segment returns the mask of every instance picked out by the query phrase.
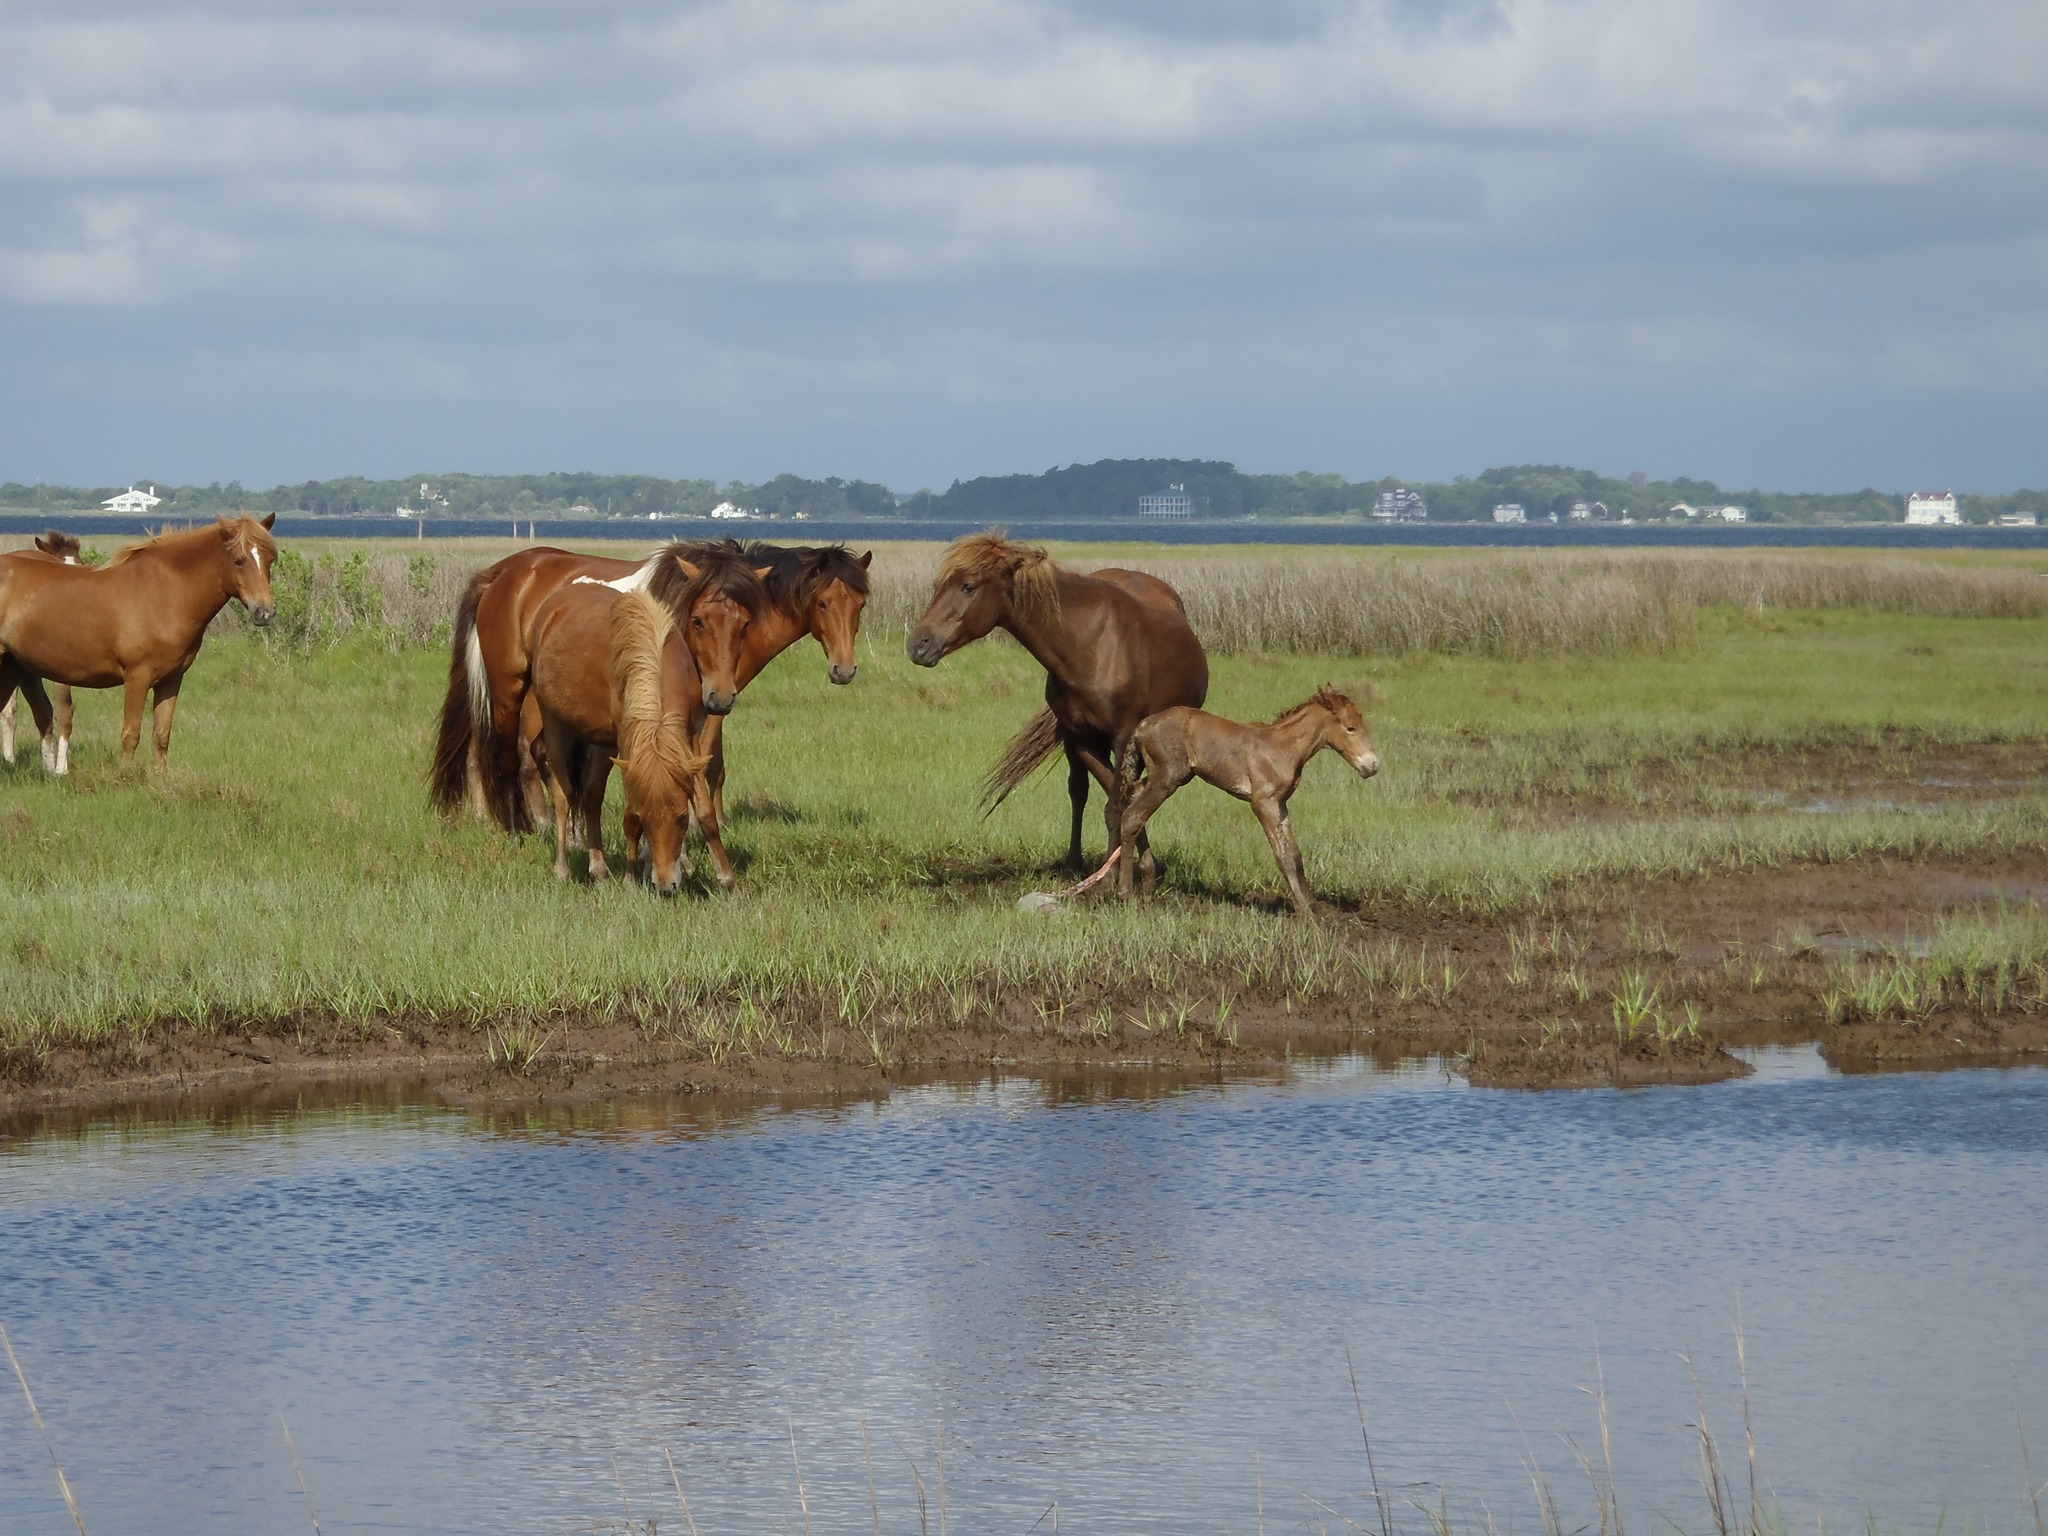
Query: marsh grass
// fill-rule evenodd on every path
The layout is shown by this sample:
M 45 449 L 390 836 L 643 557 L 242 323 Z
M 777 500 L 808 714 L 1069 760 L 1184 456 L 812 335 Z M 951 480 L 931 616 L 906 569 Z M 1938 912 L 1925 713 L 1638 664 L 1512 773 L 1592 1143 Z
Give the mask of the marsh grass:
M 2039 905 L 1998 903 L 1942 917 L 1926 945 L 1894 944 L 1872 962 L 1843 962 L 1832 967 L 1823 1001 L 1830 1023 L 1921 1018 L 1946 1008 L 1965 1008 L 1994 1013 L 2039 1011 L 2048 1004 L 2048 917 Z
M 1460 967 L 1442 945 L 1396 940 L 1341 909 L 1534 918 L 1525 967 L 1583 1005 L 1593 990 L 1581 940 L 1548 928 L 1547 902 L 1597 883 L 1868 857 L 1993 856 L 2048 847 L 2048 797 L 2029 792 L 1912 815 L 1877 809 L 1803 816 L 1757 802 L 1755 766 L 1914 743 L 2040 742 L 2048 710 L 2048 620 L 1815 612 L 1789 623 L 1734 611 L 1707 615 L 1690 647 L 1631 656 L 1218 655 L 1210 707 L 1237 718 L 1267 718 L 1331 679 L 1375 690 L 1374 731 L 1387 768 L 1366 785 L 1331 760 L 1312 765 L 1293 809 L 1313 888 L 1340 910 L 1308 924 L 1284 916 L 1270 853 L 1252 820 L 1223 795 L 1184 794 L 1161 814 L 1166 892 L 1148 904 L 1087 901 L 1050 920 L 1013 910 L 1065 844 L 1064 780 L 1036 779 L 987 821 L 975 811 L 975 781 L 1040 699 L 1041 671 L 1014 645 L 976 645 L 928 672 L 910 667 L 886 622 L 864 632 L 859 683 L 831 689 L 808 641 L 753 684 L 727 732 L 737 893 L 660 902 L 631 884 L 557 886 L 544 845 L 431 815 L 420 787 L 446 659 L 406 639 L 455 581 L 439 567 L 417 572 L 419 610 L 405 619 L 389 584 L 416 580 L 403 542 L 354 568 L 378 590 L 379 629 L 344 634 L 346 552 L 328 551 L 335 603 L 295 641 L 223 628 L 186 681 L 169 770 L 138 775 L 115 768 L 116 696 L 81 692 L 73 778 L 49 782 L 28 762 L 0 773 L 0 860 L 10 899 L 0 910 L 0 1072 L 29 1076 L 54 1041 L 142 1039 L 158 1026 L 288 1029 L 310 1019 L 366 1037 L 432 1020 L 485 1031 L 618 1020 L 712 1058 L 764 1050 L 895 1059 L 919 1031 L 1030 1014 L 1051 1031 L 1119 1030 L 1150 1001 L 1186 997 L 1221 1036 L 1242 1000 L 1442 1003 L 1460 987 Z M 1560 816 L 1594 784 L 1613 814 Z M 1669 938 L 1647 921 L 1637 947 L 1658 954 Z M 1086 825 L 1091 850 L 1103 846 L 1098 797 Z

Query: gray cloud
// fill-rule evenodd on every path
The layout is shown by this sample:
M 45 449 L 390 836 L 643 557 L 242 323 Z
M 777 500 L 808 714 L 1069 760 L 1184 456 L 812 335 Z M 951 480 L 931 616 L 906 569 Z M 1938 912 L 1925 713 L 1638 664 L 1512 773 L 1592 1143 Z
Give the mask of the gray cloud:
M 1269 0 L 883 0 L 540 4 L 255 3 L 183 7 L 35 0 L 0 11 L 0 302 L 12 341 L 0 370 L 0 477 L 270 479 L 424 466 L 862 474 L 903 486 L 1110 454 L 1218 454 L 1254 467 L 1446 474 L 1531 457 L 1793 484 L 2048 481 L 2037 433 L 2013 430 L 2047 404 L 2048 12 L 2022 3 L 1543 0 Z

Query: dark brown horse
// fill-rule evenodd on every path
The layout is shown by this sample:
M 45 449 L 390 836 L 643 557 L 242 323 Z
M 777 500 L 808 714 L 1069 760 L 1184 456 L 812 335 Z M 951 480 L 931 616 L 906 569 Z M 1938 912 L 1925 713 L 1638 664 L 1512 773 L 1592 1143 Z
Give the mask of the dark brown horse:
M 1011 744 L 991 778 L 991 800 L 998 802 L 1056 748 L 1065 747 L 1073 822 L 1067 863 L 1082 868 L 1082 824 L 1091 776 L 1105 791 L 1110 846 L 1117 846 L 1122 823 L 1114 767 L 1131 734 L 1146 716 L 1176 705 L 1199 706 L 1206 697 L 1208 671 L 1205 654 L 1172 587 L 1144 573 L 1109 568 L 1086 575 L 1061 568 L 1042 550 L 1013 543 L 994 530 L 956 541 L 942 562 L 931 603 L 906 642 L 911 661 L 926 667 L 999 627 L 1008 631 L 1047 669 L 1046 708 Z
M 447 811 L 469 796 L 476 809 L 510 827 L 532 825 L 530 808 L 508 821 L 506 807 L 485 801 L 479 765 L 491 752 L 516 759 L 523 738 L 511 700 L 525 667 L 525 636 L 534 611 L 559 587 L 587 578 L 611 582 L 651 572 L 660 555 L 633 562 L 541 548 L 520 552 L 476 574 L 465 592 L 456 617 L 449 677 L 431 778 L 432 798 Z M 677 543 L 667 549 L 685 560 L 717 550 L 737 557 L 765 579 L 767 601 L 740 632 L 733 674 L 735 690 L 744 688 L 774 656 L 810 633 L 827 653 L 833 683 L 849 683 L 857 671 L 855 644 L 867 592 L 868 554 L 856 558 L 841 547 L 793 548 L 722 541 Z M 720 715 L 711 711 L 706 722 L 714 800 L 722 805 L 723 761 Z
M 60 776 L 68 773 L 69 743 L 73 732 L 74 704 L 72 688 L 59 682 L 51 691 L 54 705 L 55 747 L 53 755 L 48 739 L 44 740 L 45 768 Z M 34 540 L 35 553 L 74 567 L 82 564 L 82 545 L 76 537 L 57 530 L 51 530 Z M 10 695 L 0 707 L 0 758 L 11 765 L 15 761 L 17 698 Z
M 556 876 L 566 880 L 571 828 L 581 822 L 592 880 L 606 877 L 600 818 L 612 764 L 618 762 L 625 788 L 624 830 L 629 864 L 636 863 L 644 836 L 648 850 L 647 877 L 661 894 L 673 894 L 680 884 L 692 806 L 705 801 L 705 756 L 693 743 L 693 727 L 703 716 L 702 683 L 668 608 L 642 589 L 621 593 L 601 584 L 575 584 L 556 591 L 537 611 L 530 632 L 530 696 L 542 720 L 545 762 L 556 825 Z
M 247 516 L 151 540 L 119 551 L 104 569 L 68 566 L 39 553 L 0 555 L 0 703 L 18 688 L 25 694 L 46 746 L 46 764 L 55 762 L 49 747 L 53 712 L 43 686 L 44 678 L 76 687 L 124 687 L 122 759 L 129 760 L 138 747 L 146 695 L 154 689 L 154 740 L 158 765 L 165 763 L 178 692 L 212 618 L 230 601 L 241 601 L 259 625 L 269 624 L 275 613 L 269 577 L 277 557 L 273 514 L 259 521 Z

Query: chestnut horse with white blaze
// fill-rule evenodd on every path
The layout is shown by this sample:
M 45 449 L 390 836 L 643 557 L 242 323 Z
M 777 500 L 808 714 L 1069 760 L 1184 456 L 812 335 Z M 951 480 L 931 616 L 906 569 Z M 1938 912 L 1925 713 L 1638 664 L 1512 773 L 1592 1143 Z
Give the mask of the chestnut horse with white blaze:
M 1302 856 L 1289 820 L 1288 805 L 1308 761 L 1325 748 L 1339 753 L 1362 778 L 1372 778 L 1381 767 L 1361 711 L 1349 697 L 1326 684 L 1311 698 L 1266 724 L 1242 724 L 1194 708 L 1172 708 L 1146 718 L 1133 735 L 1118 769 L 1124 810 L 1120 842 L 1122 865 L 1118 877 L 1121 895 L 1132 896 L 1136 850 L 1150 816 L 1180 787 L 1196 776 L 1251 805 L 1271 846 L 1296 910 L 1305 913 L 1311 909 Z M 1155 863 L 1145 870 L 1145 893 L 1157 888 Z
M 47 739 L 44 744 L 45 767 L 60 776 L 68 772 L 69 745 L 75 718 L 73 694 L 70 686 L 59 683 L 52 690 L 56 739 L 53 757 Z M 74 567 L 82 564 L 82 547 L 78 538 L 58 530 L 50 530 L 44 535 L 34 539 L 35 553 Z M 11 765 L 16 759 L 16 723 L 18 699 L 10 695 L 0 707 L 0 758 Z
M 530 697 L 542 721 L 545 769 L 556 823 L 556 876 L 567 880 L 570 827 L 581 821 L 591 880 L 606 878 L 601 829 L 602 806 L 613 763 L 617 761 L 625 787 L 624 832 L 629 866 L 646 838 L 650 884 L 667 896 L 680 886 L 692 805 L 703 803 L 705 754 L 694 746 L 692 728 L 703 716 L 703 685 L 668 607 L 641 589 L 621 593 L 601 584 L 579 584 L 560 589 L 541 606 L 530 629 Z
M 531 717 L 521 726 L 516 698 L 526 666 L 525 638 L 534 613 L 557 590 L 576 581 L 650 581 L 663 555 L 674 554 L 686 563 L 714 552 L 740 559 L 765 581 L 766 602 L 739 623 L 736 614 L 715 615 L 729 632 L 711 639 L 737 648 L 731 668 L 732 693 L 707 701 L 704 747 L 710 751 L 714 801 L 722 802 L 723 762 L 720 717 L 738 693 L 777 655 L 809 633 L 825 651 L 834 684 L 850 683 L 858 670 L 855 643 L 868 590 L 866 553 L 856 558 L 840 547 L 794 548 L 730 542 L 679 542 L 643 561 L 625 561 L 544 548 L 522 551 L 479 572 L 468 585 L 457 611 L 447 689 L 430 780 L 433 800 L 451 812 L 466 796 L 476 810 L 514 831 L 533 825 L 523 777 L 531 770 L 520 758 L 521 743 L 539 732 Z M 516 803 L 484 794 L 484 764 L 495 756 L 489 777 L 502 787 L 516 770 L 523 783 Z M 705 663 L 707 676 L 720 669 Z
M 1109 842 L 1116 847 L 1122 829 L 1115 766 L 1131 734 L 1147 716 L 1177 705 L 1199 706 L 1206 697 L 1208 670 L 1205 653 L 1172 586 L 1145 573 L 1113 568 L 1083 574 L 1060 567 L 1043 550 L 1016 544 L 995 530 L 957 540 L 943 558 L 931 603 L 906 640 L 910 660 L 927 668 L 998 627 L 1008 630 L 1046 669 L 1045 708 L 1013 740 L 989 778 L 987 799 L 992 809 L 1058 747 L 1066 750 L 1072 821 L 1068 866 L 1083 869 L 1082 823 L 1091 777 L 1105 791 Z
M 119 551 L 104 568 L 71 566 L 28 552 L 0 556 L 0 702 L 19 688 L 29 701 L 50 764 L 51 706 L 43 687 L 44 678 L 75 687 L 124 688 L 122 760 L 131 759 L 139 744 L 146 696 L 154 689 L 154 740 L 157 765 L 165 764 L 178 692 L 213 617 L 230 601 L 242 602 L 258 625 L 267 625 L 276 615 L 269 577 L 278 555 L 273 514 L 261 519 L 219 517 L 218 524 L 161 536 Z

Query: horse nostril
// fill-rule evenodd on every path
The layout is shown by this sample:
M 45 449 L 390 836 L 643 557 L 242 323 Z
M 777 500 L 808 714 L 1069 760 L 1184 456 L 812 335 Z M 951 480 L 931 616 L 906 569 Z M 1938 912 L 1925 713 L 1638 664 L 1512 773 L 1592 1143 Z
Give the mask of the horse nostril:
M 834 684 L 841 685 L 850 684 L 857 676 L 858 667 L 843 667 L 835 666 L 831 668 L 831 680 Z
M 259 627 L 268 625 L 274 620 L 276 611 L 274 605 L 260 605 L 253 610 L 252 616 L 253 620 Z

